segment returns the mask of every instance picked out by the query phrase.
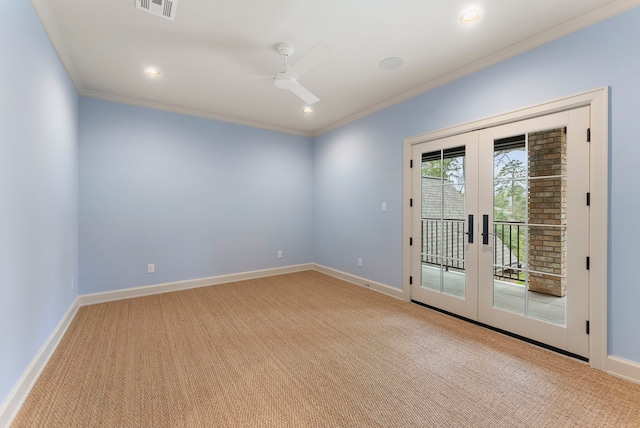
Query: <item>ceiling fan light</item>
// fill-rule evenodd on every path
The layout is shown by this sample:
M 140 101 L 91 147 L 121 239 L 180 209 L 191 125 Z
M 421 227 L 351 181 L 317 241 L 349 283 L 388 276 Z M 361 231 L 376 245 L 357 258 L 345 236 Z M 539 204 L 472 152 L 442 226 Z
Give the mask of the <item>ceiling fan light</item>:
M 148 76 L 153 78 L 157 78 L 161 76 L 160 71 L 154 68 L 146 68 L 144 71 L 144 73 Z

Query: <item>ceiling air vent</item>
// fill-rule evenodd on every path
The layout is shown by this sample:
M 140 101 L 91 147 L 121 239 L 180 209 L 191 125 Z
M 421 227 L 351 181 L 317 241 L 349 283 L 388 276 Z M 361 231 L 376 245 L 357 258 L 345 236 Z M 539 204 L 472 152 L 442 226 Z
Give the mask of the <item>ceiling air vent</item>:
M 177 0 L 136 0 L 136 8 L 146 11 L 155 15 L 163 17 L 172 21 L 175 21 L 175 16 L 177 4 Z

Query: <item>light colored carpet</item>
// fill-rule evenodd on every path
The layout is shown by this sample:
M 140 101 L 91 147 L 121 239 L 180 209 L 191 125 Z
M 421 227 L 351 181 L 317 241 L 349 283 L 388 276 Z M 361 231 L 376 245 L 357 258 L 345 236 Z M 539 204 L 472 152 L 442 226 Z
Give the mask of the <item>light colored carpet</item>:
M 412 304 L 402 302 L 309 270 L 299 273 L 82 307 L 14 422 L 13 427 L 331 427 L 640 427 L 640 387 L 592 369 L 587 365 L 482 328 Z

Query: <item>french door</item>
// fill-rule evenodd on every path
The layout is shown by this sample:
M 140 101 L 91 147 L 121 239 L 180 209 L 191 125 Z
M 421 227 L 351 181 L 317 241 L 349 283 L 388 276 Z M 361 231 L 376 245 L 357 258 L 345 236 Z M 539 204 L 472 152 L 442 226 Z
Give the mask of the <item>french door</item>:
M 589 278 L 586 265 L 589 245 L 589 208 L 587 202 L 589 187 L 589 146 L 586 142 L 586 133 L 589 126 L 589 106 L 413 145 L 412 202 L 411 299 L 588 358 L 589 346 L 585 324 L 588 317 Z
M 478 132 L 472 132 L 414 146 L 413 151 L 413 172 L 412 182 L 414 187 L 412 226 L 412 272 L 411 299 L 475 320 L 478 316 L 478 246 L 473 243 L 477 239 L 474 230 L 478 201 Z

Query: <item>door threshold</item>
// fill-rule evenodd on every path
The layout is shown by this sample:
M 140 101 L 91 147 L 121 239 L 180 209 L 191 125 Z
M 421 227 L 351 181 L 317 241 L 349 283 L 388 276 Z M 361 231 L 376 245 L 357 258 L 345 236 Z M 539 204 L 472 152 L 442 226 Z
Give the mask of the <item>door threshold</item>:
M 589 362 L 589 358 L 584 357 L 561 349 L 520 335 L 479 322 L 441 309 L 434 307 L 412 299 L 410 302 L 418 305 L 444 314 L 476 325 L 499 333 L 525 342 L 565 356 L 584 362 Z

